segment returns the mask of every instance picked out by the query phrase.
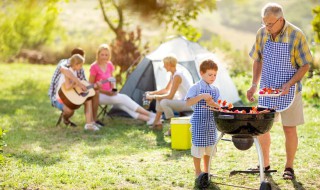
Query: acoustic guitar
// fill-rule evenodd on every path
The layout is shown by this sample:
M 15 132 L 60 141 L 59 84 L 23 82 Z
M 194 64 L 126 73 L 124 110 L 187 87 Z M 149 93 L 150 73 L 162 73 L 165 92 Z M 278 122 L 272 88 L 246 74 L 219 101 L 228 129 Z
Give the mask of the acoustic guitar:
M 77 109 L 86 101 L 91 99 L 95 94 L 95 90 L 93 89 L 94 85 L 95 84 L 90 84 L 90 83 L 84 80 L 82 80 L 81 83 L 85 85 L 87 89 L 87 91 L 82 91 L 81 88 L 77 87 L 76 88 L 66 89 L 64 84 L 61 85 L 61 87 L 58 92 L 59 96 L 64 104 L 71 109 L 75 110 L 76 109 Z M 99 81 L 103 84 L 107 82 L 115 82 L 115 79 L 112 77 L 109 78 L 101 81 Z

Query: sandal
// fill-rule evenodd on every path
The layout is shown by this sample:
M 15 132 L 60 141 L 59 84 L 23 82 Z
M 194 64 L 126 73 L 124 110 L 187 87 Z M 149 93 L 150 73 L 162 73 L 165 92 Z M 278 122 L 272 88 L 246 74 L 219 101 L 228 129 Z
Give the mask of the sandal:
M 294 171 L 292 168 L 285 168 L 284 172 L 282 177 L 283 177 L 284 180 L 291 180 L 295 178 Z
M 66 126 L 77 127 L 77 125 L 69 120 L 65 120 L 63 117 L 63 122 Z
M 158 131 L 162 131 L 163 127 L 161 123 L 159 124 L 155 124 L 151 126 L 150 125 L 150 129 Z

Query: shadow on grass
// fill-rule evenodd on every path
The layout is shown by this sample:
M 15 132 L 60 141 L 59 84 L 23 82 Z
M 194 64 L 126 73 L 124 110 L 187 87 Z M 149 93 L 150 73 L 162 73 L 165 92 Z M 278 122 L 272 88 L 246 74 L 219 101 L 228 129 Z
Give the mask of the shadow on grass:
M 281 189 L 275 181 L 273 180 L 272 175 L 266 175 L 267 177 L 268 182 L 271 184 L 272 188 L 272 190 L 281 190 Z M 296 180 L 296 178 L 292 180 L 291 180 L 294 187 L 294 189 L 299 190 L 305 190 L 305 188 L 304 188 L 302 183 Z
M 8 89 L 8 95 L 4 96 L 0 100 L 1 115 L 5 115 L 8 129 L 7 138 L 8 147 L 6 149 L 6 153 L 20 160 L 25 163 L 51 166 L 66 159 L 62 156 L 61 152 L 71 151 L 79 144 L 83 143 L 87 146 L 83 153 L 92 158 L 101 155 L 115 154 L 120 155 L 125 155 L 139 153 L 146 150 L 153 150 L 161 148 L 170 148 L 170 143 L 164 137 L 162 131 L 154 132 L 147 127 L 143 122 L 129 118 L 122 118 L 116 117 L 112 120 L 107 121 L 107 126 L 96 132 L 83 131 L 84 122 L 83 107 L 79 108 L 71 119 L 79 125 L 75 128 L 65 127 L 62 123 L 60 127 L 55 127 L 59 115 L 59 111 L 51 106 L 50 101 L 47 95 L 47 89 L 38 86 L 37 82 L 31 79 L 27 79 Z M 41 153 L 34 152 L 34 148 L 42 148 Z M 177 158 L 182 154 L 175 154 L 174 157 Z
M 26 151 L 25 152 L 17 153 L 13 153 L 9 156 L 12 157 L 14 157 L 26 163 L 34 165 L 47 166 L 53 165 L 65 159 L 57 153 L 51 154 L 50 155 L 42 153 L 33 153 Z
M 265 174 L 267 179 L 267 180 L 270 184 L 272 188 L 272 190 L 281 190 L 281 189 L 275 181 L 273 180 L 272 175 L 271 175 L 267 173 Z
M 292 183 L 295 189 L 298 190 L 307 190 L 302 186 L 304 185 L 300 182 L 296 180 L 298 179 L 294 178 L 292 181 Z

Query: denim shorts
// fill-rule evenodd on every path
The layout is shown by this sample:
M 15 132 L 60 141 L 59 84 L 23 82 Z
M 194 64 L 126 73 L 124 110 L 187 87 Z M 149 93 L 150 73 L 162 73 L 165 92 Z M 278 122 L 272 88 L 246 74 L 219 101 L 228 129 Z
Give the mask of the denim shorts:
M 63 111 L 64 104 L 59 102 L 60 101 L 53 101 L 52 105 L 54 105 L 54 107 L 55 107 L 61 111 Z

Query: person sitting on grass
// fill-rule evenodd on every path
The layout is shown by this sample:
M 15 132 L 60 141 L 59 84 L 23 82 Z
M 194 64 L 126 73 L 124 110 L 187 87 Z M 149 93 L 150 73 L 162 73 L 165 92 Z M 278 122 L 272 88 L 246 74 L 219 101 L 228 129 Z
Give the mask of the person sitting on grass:
M 220 94 L 219 89 L 216 87 L 211 85 L 216 79 L 218 68 L 217 64 L 211 60 L 204 60 L 200 65 L 200 74 L 202 79 L 191 87 L 188 92 L 185 98 L 187 106 L 193 106 L 194 110 L 193 114 L 191 118 L 190 122 L 192 126 L 192 141 L 191 154 L 193 157 L 196 178 L 200 175 L 202 171 L 200 165 L 202 157 L 204 161 L 204 172 L 208 174 L 208 166 L 210 158 L 211 151 L 213 146 L 216 142 L 217 136 L 217 130 L 214 119 L 212 110 L 204 107 L 207 106 L 215 107 L 219 108 L 220 107 L 218 103 L 215 103 L 218 101 Z
M 72 51 L 72 56 L 68 59 L 64 59 L 60 61 L 58 66 L 56 69 L 52 79 L 48 93 L 51 101 L 52 106 L 62 111 L 62 120 L 65 125 L 73 127 L 77 127 L 77 125 L 70 120 L 70 119 L 74 113 L 74 110 L 68 107 L 64 104 L 59 96 L 58 92 L 62 85 L 65 81 L 66 86 L 70 88 L 70 87 L 77 86 L 83 90 L 83 92 L 87 90 L 85 85 L 81 83 L 81 80 L 85 80 L 84 70 L 83 72 L 82 66 L 84 62 L 83 54 L 84 56 L 84 52 L 81 48 L 77 48 Z M 85 107 L 85 111 L 86 121 L 85 129 L 88 130 L 97 131 L 101 126 L 93 122 L 92 111 L 92 100 L 88 100 L 84 103 Z

